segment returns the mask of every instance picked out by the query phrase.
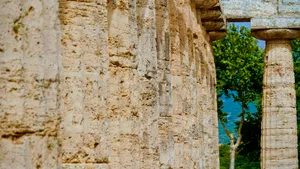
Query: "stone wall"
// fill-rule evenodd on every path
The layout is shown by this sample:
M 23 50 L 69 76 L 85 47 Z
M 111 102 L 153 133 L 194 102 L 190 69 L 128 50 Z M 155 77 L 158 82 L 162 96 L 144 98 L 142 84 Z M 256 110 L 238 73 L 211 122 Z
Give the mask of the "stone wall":
M 0 169 L 23 169 L 35 168 L 54 169 L 58 168 L 58 161 L 59 157 L 58 148 L 57 130 L 59 123 L 59 110 L 60 100 L 58 86 L 59 88 L 59 76 L 61 56 L 60 51 L 60 44 L 58 12 L 58 2 L 54 1 L 26 0 L 1 0 L 0 3 L 0 136 Z
M 218 140 L 214 62 L 209 38 L 204 28 L 197 21 L 195 4 L 187 0 L 63 0 L 56 1 L 36 0 L 24 0 L 20 1 L 2 0 L 0 4 L 0 38 L 0 99 L 0 169 L 15 168 L 33 168 L 94 169 L 175 168 L 218 168 Z

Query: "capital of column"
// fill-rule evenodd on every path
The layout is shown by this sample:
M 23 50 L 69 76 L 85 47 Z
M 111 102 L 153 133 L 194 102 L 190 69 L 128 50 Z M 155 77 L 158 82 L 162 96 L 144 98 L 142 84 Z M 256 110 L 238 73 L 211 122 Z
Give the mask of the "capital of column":
M 288 40 L 291 39 L 295 39 L 300 38 L 300 29 L 266 29 L 262 30 L 252 30 L 252 35 L 257 38 L 263 40 L 277 40 L 284 39 Z
M 225 37 L 226 36 L 226 32 L 224 31 L 212 31 L 208 33 L 210 37 L 211 42 L 212 41 L 221 39 Z

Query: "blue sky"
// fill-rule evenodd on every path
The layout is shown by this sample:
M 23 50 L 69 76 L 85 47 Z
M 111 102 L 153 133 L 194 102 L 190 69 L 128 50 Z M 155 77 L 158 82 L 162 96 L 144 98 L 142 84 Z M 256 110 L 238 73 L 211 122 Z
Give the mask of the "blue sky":
M 244 26 L 245 26 L 250 29 L 251 28 L 250 23 L 251 22 L 229 22 L 228 25 L 232 24 L 233 23 L 239 27 Z M 263 48 L 264 50 L 265 48 L 265 41 L 259 40 L 258 39 L 258 43 L 259 47 Z

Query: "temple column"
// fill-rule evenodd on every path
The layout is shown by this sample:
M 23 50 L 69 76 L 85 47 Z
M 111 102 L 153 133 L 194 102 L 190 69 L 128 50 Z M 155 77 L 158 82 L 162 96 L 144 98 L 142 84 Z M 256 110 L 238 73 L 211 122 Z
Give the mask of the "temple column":
M 271 168 L 274 169 L 291 169 L 298 168 L 297 130 L 296 105 L 296 99 L 293 60 L 290 40 L 300 36 L 300 31 L 291 29 L 270 29 L 266 30 L 252 31 L 252 34 L 256 37 L 260 39 L 266 40 L 266 50 L 264 60 L 263 98 L 262 106 L 263 106 L 261 133 L 261 169 L 267 169 Z

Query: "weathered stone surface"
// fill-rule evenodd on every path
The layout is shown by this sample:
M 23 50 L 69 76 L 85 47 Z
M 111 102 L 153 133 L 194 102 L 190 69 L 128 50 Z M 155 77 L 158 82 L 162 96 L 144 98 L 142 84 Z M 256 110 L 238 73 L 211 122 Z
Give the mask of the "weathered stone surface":
M 59 169 L 59 150 L 58 152 L 59 146 L 56 137 L 41 136 L 37 136 L 31 135 L 29 136 L 25 136 L 18 138 L 1 138 L 0 143 L 0 154 L 1 152 L 0 161 L 0 169 L 8 169 L 12 168 L 23 169 L 39 168 L 46 169 Z
M 296 104 L 296 98 L 294 84 L 293 65 L 293 61 L 290 43 L 290 40 L 267 40 L 266 48 L 264 82 L 263 95 L 263 110 L 262 119 L 261 160 L 262 160 L 261 167 L 262 169 L 270 168 L 287 169 L 298 168 L 297 138 Z
M 59 93 L 58 89 L 59 83 L 59 73 L 60 61 L 58 5 L 57 1 L 36 0 L 28 1 L 18 1 L 2 0 L 0 3 L 0 99 L 0 168 L 4 169 L 19 168 L 17 169 L 40 168 L 44 168 L 55 169 L 59 167 L 58 161 L 59 155 L 57 135 L 59 120 Z
M 195 4 L 187 0 L 139 0 L 135 1 L 129 0 L 82 0 L 72 1 L 68 0 L 48 1 L 36 0 L 32 1 L 1 1 L 0 20 L 0 56 L 1 89 L 0 104 L 0 168 L 7 169 L 15 168 L 74 169 L 96 169 L 183 168 L 212 169 L 219 168 L 218 153 L 218 137 L 214 61 L 208 33 L 197 21 Z
M 300 38 L 300 30 L 294 29 L 267 29 L 263 30 L 252 30 L 252 32 L 251 32 L 253 36 L 259 39 L 266 40 L 272 40 L 276 39 L 280 40 L 285 39 L 291 39 L 289 40 Z
M 108 37 L 107 6 L 106 1 L 72 1 L 62 0 L 59 2 L 60 10 L 59 16 L 61 23 L 61 31 L 62 38 L 61 42 L 62 54 L 62 69 L 60 73 L 60 93 L 61 103 L 60 107 L 62 117 L 60 135 L 62 158 L 62 163 L 98 163 L 108 158 L 109 139 L 107 136 L 109 132 L 109 125 L 106 119 L 108 116 L 107 97 L 108 94 L 107 89 L 109 72 L 108 71 Z
M 109 169 L 109 168 L 108 164 L 63 164 L 62 167 L 62 169 Z
M 209 33 L 210 39 L 213 40 L 218 40 L 224 38 L 226 36 L 226 32 L 218 31 L 212 31 L 210 32 Z
M 197 9 L 197 12 L 200 17 L 200 19 L 202 22 L 206 20 L 212 20 L 219 19 L 223 19 L 222 16 L 222 12 L 218 9 L 204 10 L 206 9 Z
M 58 111 L 57 107 L 58 101 L 57 97 L 59 57 L 59 48 L 56 43 L 59 43 L 57 10 L 58 4 L 54 2 L 43 4 L 45 1 L 34 1 L 26 3 L 14 1 L 1 1 L 1 28 L 0 40 L 1 52 L 1 71 L 0 83 L 1 97 L 0 95 L 1 103 L 0 119 L 1 130 L 5 135 L 10 136 L 22 135 L 22 133 L 33 133 L 41 135 L 56 135 L 56 127 L 58 124 Z M 42 22 L 47 18 L 47 23 Z
M 208 0 L 210 1 L 204 0 L 195 0 L 196 6 L 198 8 L 202 8 L 203 9 L 207 8 L 211 8 L 215 6 L 219 1 L 220 0 Z
M 225 18 L 223 14 L 222 13 L 222 5 L 219 3 L 218 3 L 212 7 L 204 8 L 199 7 L 197 6 L 196 12 L 198 23 L 201 23 L 202 25 L 206 30 L 210 37 L 210 40 L 217 40 L 223 38 L 226 34 L 227 23 Z
M 276 3 L 271 1 L 261 0 L 221 0 L 221 3 L 223 7 L 223 13 L 228 21 L 236 21 L 234 20 L 240 21 L 248 21 L 252 18 L 257 17 L 269 17 L 273 16 L 277 14 L 277 0 L 276 1 Z
M 293 17 L 298 16 L 299 18 L 300 12 L 300 1 L 298 0 L 281 0 L 280 2 L 279 0 L 278 11 L 279 15 L 283 15 Z
M 251 28 L 252 30 L 267 29 L 289 29 L 287 28 L 294 29 L 300 29 L 300 16 L 298 17 L 292 16 L 294 17 L 284 17 L 266 18 L 255 18 L 251 19 Z
M 223 7 L 223 12 L 227 20 L 232 21 L 251 21 L 251 27 L 254 29 L 266 29 L 270 28 L 274 29 L 281 28 L 300 28 L 300 4 L 298 0 L 256 0 L 220 0 Z

